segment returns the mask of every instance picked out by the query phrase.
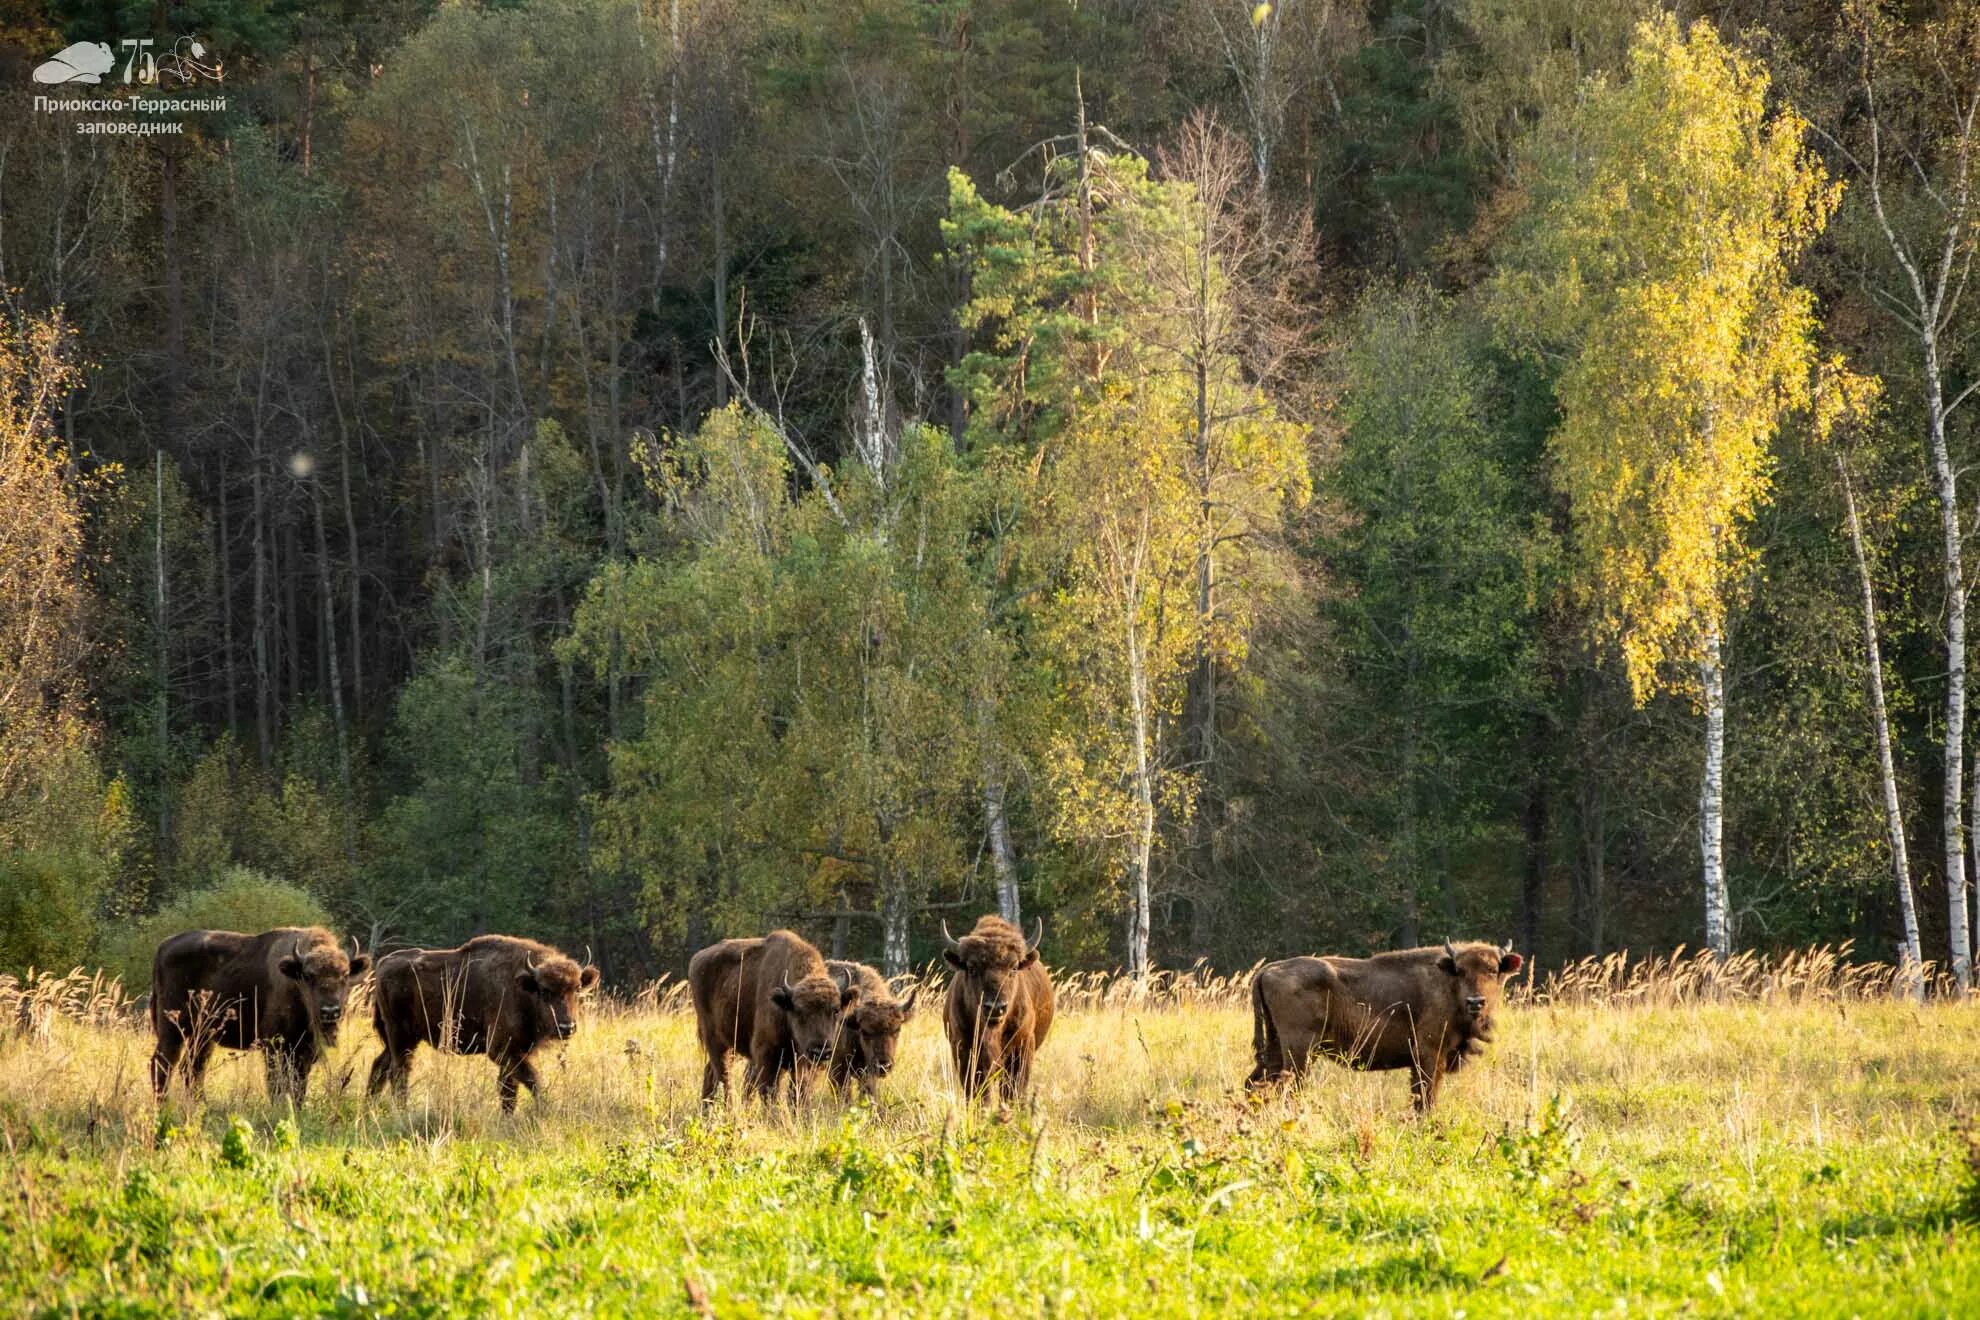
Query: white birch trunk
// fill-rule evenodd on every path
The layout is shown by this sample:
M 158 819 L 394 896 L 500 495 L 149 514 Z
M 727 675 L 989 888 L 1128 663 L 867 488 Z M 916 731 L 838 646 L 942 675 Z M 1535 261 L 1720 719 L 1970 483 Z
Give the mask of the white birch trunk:
M 1706 720 L 1706 742 L 1701 792 L 1700 841 L 1705 902 L 1706 939 L 1708 947 L 1722 958 L 1729 955 L 1731 939 L 1728 897 L 1723 864 L 1724 689 L 1721 630 L 1715 625 L 1707 633 L 1700 669 Z
M 910 959 L 909 940 L 909 899 L 905 891 L 897 883 L 889 885 L 883 900 L 883 943 L 882 970 L 890 979 L 908 972 Z
M 1873 582 L 1864 547 L 1861 525 L 1846 468 L 1839 454 L 1837 463 L 1845 497 L 1848 529 L 1859 576 L 1869 691 L 1875 728 L 1889 842 L 1903 928 L 1900 952 L 1900 982 L 1905 995 L 1922 998 L 1922 981 L 1919 976 L 1922 954 L 1904 827 L 1885 701 Z
M 1961 813 L 1964 772 L 1964 729 L 1966 698 L 1966 596 L 1955 471 L 1951 462 L 1944 427 L 1944 411 L 1936 338 L 1929 328 L 1922 336 L 1929 442 L 1941 515 L 1946 606 L 1947 687 L 1943 755 L 1945 770 L 1942 809 L 1950 959 L 1956 984 L 1963 993 L 1971 981 L 1971 947 L 1967 910 L 1965 844 Z
M 1155 826 L 1146 668 L 1136 627 L 1130 613 L 1128 627 L 1128 641 L 1135 764 L 1134 780 L 1135 825 L 1130 847 L 1130 896 L 1127 933 L 1128 970 L 1137 987 L 1145 983 L 1149 972 L 1150 900 L 1149 874 Z M 1135 597 L 1129 595 L 1130 610 Z

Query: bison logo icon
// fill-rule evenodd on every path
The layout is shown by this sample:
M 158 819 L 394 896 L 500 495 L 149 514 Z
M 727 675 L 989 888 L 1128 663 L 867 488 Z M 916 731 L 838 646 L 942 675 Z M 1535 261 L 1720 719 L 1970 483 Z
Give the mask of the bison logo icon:
M 66 48 L 34 69 L 34 80 L 40 84 L 101 83 L 103 75 L 111 70 L 115 62 L 111 48 L 102 42 L 77 42 Z

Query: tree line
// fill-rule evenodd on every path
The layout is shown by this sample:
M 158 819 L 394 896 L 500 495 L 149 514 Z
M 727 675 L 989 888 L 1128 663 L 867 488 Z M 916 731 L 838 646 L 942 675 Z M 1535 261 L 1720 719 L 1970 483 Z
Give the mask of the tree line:
M 1861 955 L 1970 975 L 1980 847 L 1980 759 L 1965 753 L 1972 157 L 1980 81 L 1980 7 L 1457 0 L 740 4 L 727 0 L 319 7 L 32 4 L 0 29 L 0 415 L 0 963 L 143 965 L 140 931 L 331 917 L 379 948 L 512 929 L 591 949 L 615 980 L 673 972 L 710 939 L 782 923 L 896 971 L 933 954 L 945 920 L 1046 916 L 1054 962 L 1149 968 L 1490 936 L 1547 963 L 1604 951 L 1854 942 Z M 63 46 L 176 26 L 212 52 L 228 104 L 167 137 L 104 139 L 31 104 L 34 65 Z

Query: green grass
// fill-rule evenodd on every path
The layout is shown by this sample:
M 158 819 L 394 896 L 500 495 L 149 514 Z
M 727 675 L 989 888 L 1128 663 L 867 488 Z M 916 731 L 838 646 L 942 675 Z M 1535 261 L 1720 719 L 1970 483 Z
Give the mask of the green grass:
M 1947 1315 L 1980 1313 L 1980 1183 L 1961 1119 L 1980 1097 L 1980 1009 L 1964 1004 L 1813 1002 L 1512 1008 L 1484 1065 L 1453 1080 L 1432 1121 L 1410 1117 L 1401 1076 L 1319 1071 L 1299 1093 L 1261 1100 L 1242 1095 L 1250 1026 L 1242 1005 L 1095 1006 L 1065 1014 L 1042 1057 L 1036 1106 L 1005 1115 L 958 1105 L 943 1071 L 935 1016 L 910 1022 L 900 1070 L 877 1108 L 822 1100 L 805 1110 L 700 1112 L 689 1021 L 676 1011 L 606 1007 L 571 1046 L 543 1058 L 549 1099 L 503 1118 L 487 1063 L 420 1056 L 408 1109 L 360 1097 L 374 1042 L 360 1025 L 333 1056 L 300 1114 L 268 1106 L 255 1060 L 216 1061 L 207 1107 L 153 1109 L 142 1081 L 148 1038 L 133 1029 L 57 1020 L 49 1039 L 0 1043 L 0 1315 L 151 1315 L 758 1315 L 1582 1314 L 1621 1313 Z

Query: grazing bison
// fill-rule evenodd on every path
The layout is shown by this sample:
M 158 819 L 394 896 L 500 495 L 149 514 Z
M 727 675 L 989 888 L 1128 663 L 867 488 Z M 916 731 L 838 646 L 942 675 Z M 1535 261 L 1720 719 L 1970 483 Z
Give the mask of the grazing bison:
M 348 957 L 331 934 L 322 928 L 284 927 L 257 934 L 204 930 L 182 932 L 161 942 L 154 956 L 149 1016 L 157 1040 L 150 1067 L 154 1094 L 162 1100 L 175 1069 L 183 1062 L 189 1089 L 195 1098 L 202 1096 L 204 1071 L 212 1047 L 264 1050 L 270 1099 L 290 1098 L 299 1106 L 304 1100 L 309 1075 L 325 1043 L 334 1044 L 352 979 L 362 976 L 371 963 L 355 946 Z
M 1254 1088 L 1303 1071 L 1313 1051 L 1352 1067 L 1369 1070 L 1411 1069 L 1410 1096 L 1419 1113 L 1434 1106 L 1443 1077 L 1483 1050 L 1493 1033 L 1493 1017 L 1505 980 L 1523 965 L 1520 954 L 1485 943 L 1447 944 L 1443 946 L 1381 953 L 1369 958 L 1299 957 L 1273 962 L 1260 969 L 1253 983 L 1255 1069 L 1247 1083 Z
M 975 1097 L 996 1078 L 1007 1103 L 1028 1091 L 1034 1055 L 1049 1031 L 1054 1013 L 1054 994 L 1050 976 L 1039 961 L 1036 946 L 1042 935 L 1042 920 L 1029 943 L 1012 923 L 994 915 L 983 915 L 972 930 L 959 940 L 951 937 L 944 922 L 945 958 L 956 971 L 947 991 L 944 1024 L 964 1092 Z
M 903 1002 L 895 997 L 880 974 L 869 965 L 835 959 L 827 962 L 828 972 L 843 991 L 849 988 L 856 992 L 856 998 L 844 1012 L 829 1060 L 829 1074 L 836 1091 L 846 1096 L 855 1080 L 868 1097 L 875 1093 L 876 1083 L 892 1071 L 900 1030 L 912 1014 L 919 991 L 918 985 Z
M 772 1098 L 783 1075 L 790 1072 L 794 1099 L 806 1092 L 810 1066 L 828 1064 L 844 1012 L 856 1002 L 859 991 L 833 980 L 819 951 L 795 932 L 780 930 L 762 938 L 726 940 L 698 951 L 689 963 L 689 979 L 700 1039 L 707 1054 L 702 1090 L 704 1102 L 729 1087 L 727 1057 L 732 1051 L 746 1056 L 745 1085 L 766 1100 Z
M 379 959 L 373 987 L 373 1022 L 384 1047 L 371 1069 L 367 1093 L 375 1095 L 389 1081 L 400 1099 L 407 1093 L 412 1056 L 422 1042 L 451 1053 L 487 1055 L 496 1064 L 502 1109 L 512 1113 L 521 1085 L 540 1097 L 542 1083 L 529 1057 L 545 1039 L 567 1040 L 576 1033 L 579 994 L 595 987 L 601 978 L 596 966 L 583 965 L 554 948 L 529 939 L 484 934 L 455 949 L 398 951 Z

